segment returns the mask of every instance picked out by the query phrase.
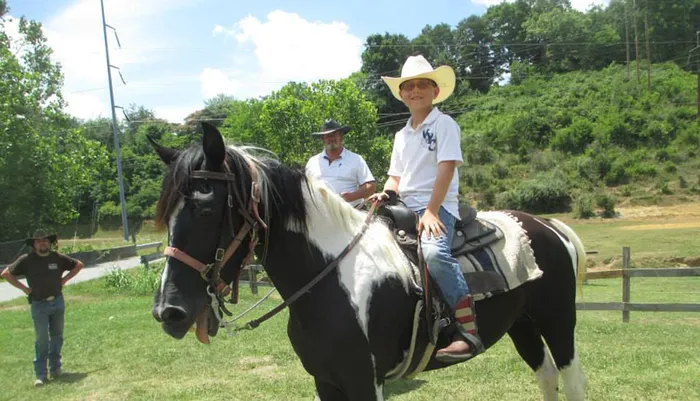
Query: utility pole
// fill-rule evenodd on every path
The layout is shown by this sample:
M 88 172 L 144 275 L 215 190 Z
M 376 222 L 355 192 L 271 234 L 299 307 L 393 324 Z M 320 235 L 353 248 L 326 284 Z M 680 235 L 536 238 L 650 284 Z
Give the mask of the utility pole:
M 639 82 L 640 80 L 639 61 L 639 46 L 637 26 L 636 14 L 636 2 L 637 1 L 633 0 L 633 22 L 634 26 L 635 44 L 635 49 L 636 69 L 636 73 L 637 81 Z
M 646 49 L 648 64 L 647 79 L 648 77 L 648 90 L 651 90 L 651 74 L 652 62 L 650 52 L 649 42 L 648 19 L 648 10 L 645 10 L 644 22 L 645 28 Z
M 630 73 L 630 52 L 629 43 L 628 16 L 628 9 L 627 2 L 625 2 L 624 7 L 625 28 L 626 46 L 626 58 L 627 74 L 627 78 L 629 81 Z
M 695 56 L 694 63 L 696 64 L 697 82 L 697 117 L 699 123 L 700 121 L 700 57 Z M 693 52 L 700 50 L 700 31 L 696 31 L 696 47 L 692 48 L 689 52 L 688 61 L 688 65 L 691 66 L 691 61 Z
M 121 158 L 119 140 L 119 133 L 115 110 L 111 71 L 112 65 L 110 64 L 108 40 L 107 37 L 107 25 L 105 20 L 104 1 L 100 0 L 101 6 L 103 30 L 106 56 L 107 72 L 108 78 L 110 99 L 112 119 L 113 133 L 116 158 L 117 171 L 121 208 L 121 212 L 124 240 L 128 242 L 129 241 L 127 216 L 126 213 L 126 206 L 125 193 L 123 181 Z
M 700 122 L 700 57 L 696 57 L 697 79 L 697 114 L 698 122 Z M 700 31 L 696 31 L 696 47 L 690 52 L 700 49 Z

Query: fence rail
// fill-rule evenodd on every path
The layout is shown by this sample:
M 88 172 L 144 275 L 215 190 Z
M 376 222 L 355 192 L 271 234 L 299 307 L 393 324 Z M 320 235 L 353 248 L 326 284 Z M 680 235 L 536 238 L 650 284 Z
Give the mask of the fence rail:
M 631 277 L 700 277 L 700 268 L 666 268 L 630 269 L 630 263 L 631 255 L 629 247 L 623 247 L 623 268 L 619 269 L 586 273 L 586 280 L 596 279 L 617 278 L 622 278 L 622 302 L 592 302 L 576 303 L 577 310 L 622 311 L 622 318 L 623 322 L 629 322 L 631 311 L 664 312 L 700 312 L 700 304 L 684 303 L 630 303 L 631 289 Z

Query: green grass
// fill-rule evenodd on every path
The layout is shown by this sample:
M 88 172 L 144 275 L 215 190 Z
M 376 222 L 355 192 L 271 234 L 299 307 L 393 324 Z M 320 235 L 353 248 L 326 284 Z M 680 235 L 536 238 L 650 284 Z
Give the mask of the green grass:
M 67 307 L 64 364 L 66 377 L 37 390 L 32 387 L 33 331 L 26 301 L 18 300 L 0 305 L 0 363 L 2 367 L 0 400 L 194 400 L 215 399 L 238 400 L 312 400 L 314 396 L 312 380 L 304 371 L 286 338 L 286 312 L 263 324 L 260 328 L 230 338 L 221 331 L 209 346 L 200 345 L 190 333 L 180 342 L 166 335 L 152 317 L 150 311 L 152 296 L 117 292 L 106 287 L 106 278 L 66 287 Z M 620 312 L 579 312 L 577 339 L 580 355 L 588 376 L 588 400 L 699 400 L 700 394 L 697 379 L 700 368 L 700 353 L 696 351 L 700 340 L 700 314 L 632 312 L 630 323 L 622 324 Z M 472 400 L 541 400 L 535 377 L 515 352 L 510 340 L 506 338 L 474 361 L 442 370 L 421 374 L 414 380 L 402 380 L 388 384 L 386 390 L 389 400 L 399 401 L 445 399 Z M 700 302 L 698 291 L 699 278 L 633 278 L 632 299 L 638 302 Z M 596 280 L 583 287 L 585 301 L 616 301 L 620 299 L 620 280 Z M 241 311 L 265 293 L 265 287 L 257 297 L 243 287 L 241 303 L 233 312 Z M 261 314 L 275 305 L 278 299 L 269 299 L 255 312 Z

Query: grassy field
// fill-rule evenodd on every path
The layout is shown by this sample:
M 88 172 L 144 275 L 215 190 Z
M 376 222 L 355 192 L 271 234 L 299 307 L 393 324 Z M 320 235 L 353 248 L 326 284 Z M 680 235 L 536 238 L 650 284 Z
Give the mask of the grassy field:
M 597 250 L 598 254 L 588 256 L 590 266 L 601 268 L 621 268 L 622 246 L 631 247 L 631 260 L 634 267 L 700 266 L 700 246 L 697 239 L 697 234 L 700 230 L 700 204 L 685 204 L 676 206 L 660 207 L 656 206 L 642 207 L 618 208 L 620 218 L 579 220 L 571 218 L 570 215 L 551 215 L 570 225 L 581 238 L 587 250 Z
M 65 377 L 37 389 L 32 387 L 33 332 L 27 305 L 22 299 L 0 305 L 0 363 L 2 367 L 0 399 L 5 400 L 231 400 L 312 400 L 314 396 L 312 380 L 303 370 L 286 337 L 286 312 L 254 330 L 230 338 L 222 332 L 207 346 L 199 344 L 191 333 L 179 342 L 167 336 L 149 314 L 152 296 L 113 292 L 102 279 L 67 287 L 67 325 L 64 358 Z M 697 379 L 700 373 L 700 314 L 632 313 L 631 323 L 623 324 L 619 312 L 579 312 L 577 339 L 580 355 L 588 376 L 588 400 L 699 400 L 700 394 Z M 445 399 L 466 400 L 540 400 L 540 393 L 533 375 L 515 352 L 509 339 L 505 338 L 485 354 L 470 362 L 440 371 L 424 373 L 414 380 L 402 380 L 387 384 L 388 399 L 396 401 Z M 633 278 L 632 297 L 634 301 L 700 302 L 700 278 L 667 279 Z M 620 280 L 597 280 L 584 287 L 585 301 L 611 301 L 620 299 Z M 242 291 L 242 304 L 235 309 L 241 311 L 264 293 L 254 297 L 245 287 Z M 279 300 L 270 298 L 256 312 L 262 314 Z

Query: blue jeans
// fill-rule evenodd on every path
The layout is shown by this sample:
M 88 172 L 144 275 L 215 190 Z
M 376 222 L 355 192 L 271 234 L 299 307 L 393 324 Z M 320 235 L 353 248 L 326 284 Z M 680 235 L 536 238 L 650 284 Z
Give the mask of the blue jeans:
M 439 217 L 448 232 L 442 234 L 439 238 L 428 238 L 427 230 L 422 232 L 421 239 L 422 253 L 429 270 L 432 278 L 436 281 L 441 292 L 447 302 L 453 310 L 460 299 L 469 294 L 469 289 L 463 275 L 458 261 L 451 255 L 450 246 L 453 240 L 456 218 L 452 215 L 442 206 L 439 211 Z M 418 216 L 422 217 L 426 209 L 423 209 L 417 212 Z
M 63 343 L 64 319 L 65 306 L 62 294 L 51 301 L 43 301 L 33 300 L 31 304 L 31 311 L 36 336 L 35 343 L 35 351 L 34 368 L 36 377 L 40 379 L 46 379 L 47 373 L 47 359 L 51 372 L 57 371 L 61 366 L 61 351 Z

